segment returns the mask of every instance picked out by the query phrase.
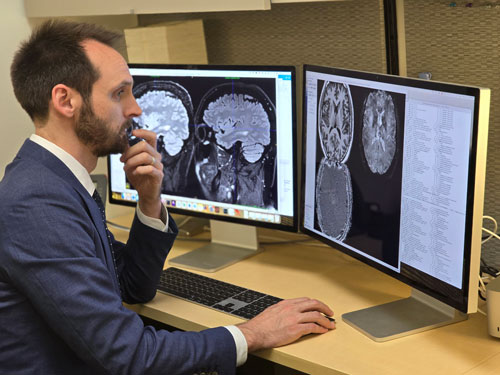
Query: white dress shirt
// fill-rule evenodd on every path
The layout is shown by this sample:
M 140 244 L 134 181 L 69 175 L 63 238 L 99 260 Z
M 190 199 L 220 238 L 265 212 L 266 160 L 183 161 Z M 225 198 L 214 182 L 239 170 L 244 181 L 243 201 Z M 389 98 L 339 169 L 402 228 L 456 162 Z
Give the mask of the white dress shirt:
M 92 197 L 95 190 L 95 186 L 86 168 L 72 156 L 63 149 L 44 138 L 35 134 L 32 134 L 29 139 L 53 154 L 65 164 L 71 171 Z M 239 366 L 246 362 L 248 352 L 248 348 L 246 340 L 241 330 L 234 326 L 225 326 L 233 336 L 235 342 L 237 354 L 237 366 Z M 144 224 L 158 230 L 165 231 L 168 229 L 168 216 L 166 207 L 162 204 L 162 217 L 166 218 L 166 223 L 159 219 L 149 217 L 143 214 L 138 205 L 136 207 L 137 218 Z

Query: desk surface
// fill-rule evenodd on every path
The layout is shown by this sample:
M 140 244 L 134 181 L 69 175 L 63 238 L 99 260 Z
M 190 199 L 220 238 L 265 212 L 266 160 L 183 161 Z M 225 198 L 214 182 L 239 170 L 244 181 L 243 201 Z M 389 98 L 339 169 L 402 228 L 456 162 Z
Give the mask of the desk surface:
M 337 329 L 323 335 L 306 337 L 293 344 L 275 349 L 260 351 L 255 355 L 303 372 L 320 375 L 335 374 L 460 374 L 475 375 L 500 373 L 500 341 L 488 335 L 486 317 L 479 313 L 471 314 L 468 320 L 383 343 L 376 343 L 342 321 L 340 317 L 343 313 L 409 296 L 410 288 L 404 284 L 333 249 L 326 247 L 315 241 L 282 245 L 263 245 L 264 251 L 252 257 L 207 276 L 283 298 L 306 296 L 322 300 L 334 310 L 337 321 Z M 140 314 L 183 330 L 200 330 L 213 327 L 241 323 L 241 319 L 163 294 L 158 292 L 156 297 L 151 302 L 141 305 L 127 306 Z M 168 258 L 173 257 L 200 246 L 200 242 L 177 240 Z M 298 235 L 281 232 L 263 231 L 264 235 L 276 235 L 299 239 Z M 118 240 L 126 240 L 128 233 L 118 230 L 113 230 Z M 132 221 L 129 217 L 113 220 L 124 223 Z

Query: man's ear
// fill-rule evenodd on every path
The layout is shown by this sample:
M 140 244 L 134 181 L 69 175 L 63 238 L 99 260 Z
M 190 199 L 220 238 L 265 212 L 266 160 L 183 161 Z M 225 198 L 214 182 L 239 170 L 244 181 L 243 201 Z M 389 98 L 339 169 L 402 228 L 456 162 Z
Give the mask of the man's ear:
M 52 105 L 55 111 L 60 115 L 69 118 L 74 117 L 78 111 L 80 107 L 82 99 L 80 94 L 75 90 L 63 84 L 58 84 L 52 88 L 51 99 Z

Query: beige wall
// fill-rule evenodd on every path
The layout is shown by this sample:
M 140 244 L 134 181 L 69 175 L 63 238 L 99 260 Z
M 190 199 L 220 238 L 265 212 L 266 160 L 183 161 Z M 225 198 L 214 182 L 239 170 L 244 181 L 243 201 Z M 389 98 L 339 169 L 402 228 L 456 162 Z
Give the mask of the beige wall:
M 382 0 L 358 0 L 341 2 L 311 2 L 287 4 L 273 4 L 270 11 L 224 12 L 168 15 L 139 15 L 139 23 L 144 26 L 167 21 L 199 18 L 203 18 L 209 63 L 216 64 L 266 64 L 299 65 L 307 63 L 381 72 L 386 71 Z
M 17 151 L 26 137 L 30 135 L 33 129 L 32 124 L 29 118 L 18 104 L 13 93 L 10 78 L 10 64 L 14 53 L 17 48 L 20 41 L 25 39 L 30 33 L 30 27 L 27 20 L 24 15 L 24 8 L 22 0 L 10 0 L 2 2 L 2 10 L 0 13 L 0 44 L 2 47 L 2 52 L 0 55 L 0 113 L 2 113 L 2 120 L 0 124 L 1 133 L 0 142 L 0 180 L 3 176 L 5 167 L 14 157 Z

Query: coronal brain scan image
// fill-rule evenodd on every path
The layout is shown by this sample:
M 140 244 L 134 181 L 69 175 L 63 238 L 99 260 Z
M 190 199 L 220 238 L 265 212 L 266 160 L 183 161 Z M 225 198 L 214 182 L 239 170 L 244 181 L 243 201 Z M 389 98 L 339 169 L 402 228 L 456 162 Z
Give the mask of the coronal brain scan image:
M 353 137 L 354 125 L 353 104 L 349 88 L 346 84 L 331 82 L 325 82 L 321 92 L 318 111 L 319 136 L 321 141 L 321 146 L 324 154 L 327 159 L 338 163 L 344 162 L 348 157 L 352 142 Z
M 186 89 L 175 82 L 163 80 L 151 80 L 135 85 L 133 91 L 137 102 L 142 110 L 142 114 L 133 120 L 133 128 L 144 128 L 155 132 L 158 138 L 157 147 L 162 156 L 162 162 L 164 166 L 164 178 L 162 192 L 174 192 L 184 189 L 188 182 L 188 173 L 194 149 L 189 127 L 193 117 L 193 107 L 190 95 Z
M 363 117 L 362 140 L 364 154 L 370 170 L 374 173 L 379 174 L 385 174 L 391 165 L 395 155 L 396 149 L 396 138 L 397 118 L 395 106 L 392 98 L 387 92 L 380 90 L 370 92 L 365 101 L 363 109 Z
M 265 146 L 269 145 L 270 141 L 270 124 L 269 117 L 264 109 L 263 105 L 252 96 L 241 94 L 225 94 L 208 104 L 208 108 L 204 111 L 203 116 L 204 123 L 213 129 L 218 144 L 226 149 L 230 149 L 237 142 L 241 142 L 241 150 L 244 157 L 248 162 L 253 163 L 259 160 L 262 156 Z
M 274 105 L 264 91 L 256 85 L 237 82 L 218 85 L 207 92 L 201 101 L 195 117 L 196 129 L 195 171 L 203 193 L 207 199 L 260 207 L 269 206 L 276 207 L 275 194 L 275 163 L 276 151 L 274 141 L 276 125 Z
M 329 162 L 327 159 L 323 159 L 318 170 L 316 188 L 316 202 L 317 218 L 319 226 L 322 232 L 331 237 L 340 241 L 344 241 L 348 233 L 351 226 L 353 200 L 351 178 L 348 168 L 345 164 L 341 164 Z

